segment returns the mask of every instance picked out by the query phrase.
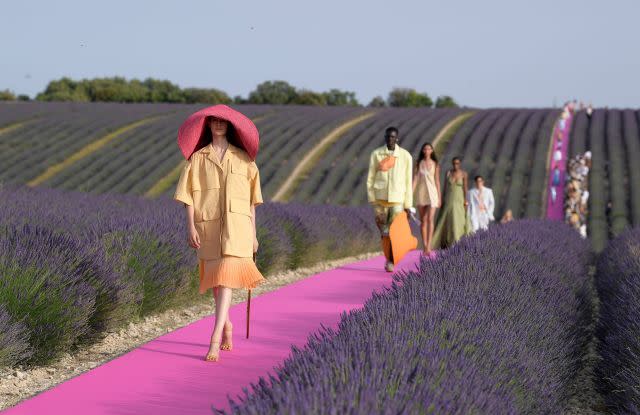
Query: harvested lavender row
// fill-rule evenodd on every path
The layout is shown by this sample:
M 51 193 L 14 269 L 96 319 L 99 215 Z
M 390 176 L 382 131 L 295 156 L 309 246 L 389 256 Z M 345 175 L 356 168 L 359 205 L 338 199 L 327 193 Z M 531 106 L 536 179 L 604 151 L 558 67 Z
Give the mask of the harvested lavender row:
M 596 368 L 596 377 L 599 381 L 599 388 L 612 413 L 640 413 L 640 345 L 640 226 L 622 234 L 610 242 L 600 256 L 597 265 L 596 284 L 600 298 L 600 319 L 597 334 L 599 341 L 598 349 L 600 358 L 599 364 Z
M 545 184 L 547 155 L 550 136 L 553 130 L 553 124 L 559 115 L 558 110 L 548 109 L 512 109 L 502 108 L 479 111 L 460 127 L 441 156 L 441 182 L 445 179 L 446 172 L 451 166 L 451 161 L 454 156 L 462 157 L 462 165 L 472 179 L 476 174 L 485 177 L 488 186 L 493 189 L 496 203 L 495 210 L 498 217 L 502 216 L 506 210 L 511 210 L 515 218 L 538 218 L 544 216 L 541 204 L 542 196 L 546 190 Z
M 231 414 L 302 413 L 306 414 L 491 413 L 560 413 L 567 403 L 568 387 L 578 368 L 585 324 L 590 317 L 587 267 L 591 257 L 589 243 L 564 224 L 534 220 L 527 220 L 499 226 L 465 239 L 433 261 L 422 260 L 418 270 L 397 276 L 391 290 L 373 296 L 362 309 L 343 315 L 337 330 L 324 329 L 312 335 L 304 349 L 294 348 L 292 354 L 270 379 L 262 379 L 237 401 L 231 401 Z
M 607 245 L 607 241 L 622 233 L 626 228 L 640 226 L 640 171 L 636 167 L 640 154 L 640 111 L 631 109 L 596 109 L 590 117 L 584 112 L 578 112 L 576 116 L 576 128 L 570 140 L 576 143 L 570 147 L 571 157 L 591 150 L 592 158 L 589 174 L 588 224 L 588 234 L 595 252 L 601 252 Z
M 383 131 L 393 124 L 401 130 L 401 145 L 414 155 L 424 142 L 433 140 L 438 133 L 447 123 L 464 111 L 460 109 L 399 108 L 387 108 L 379 111 L 374 116 L 352 128 L 336 141 L 318 161 L 311 175 L 302 179 L 302 183 L 293 193 L 292 200 L 308 202 L 357 205 L 366 204 L 366 173 L 368 168 L 369 156 L 372 150 L 384 144 Z
M 37 363 L 48 361 L 74 345 L 99 338 L 104 332 L 138 317 L 163 309 L 197 295 L 198 280 L 196 252 L 186 243 L 184 208 L 178 203 L 167 198 L 149 200 L 134 196 L 109 194 L 97 195 L 52 189 L 9 186 L 0 190 L 0 330 L 0 365 L 12 365 L 20 362 Z M 378 249 L 379 239 L 369 207 L 348 208 L 344 207 L 293 205 L 267 203 L 257 208 L 257 228 L 260 245 L 257 260 L 261 271 L 265 274 L 311 264 L 319 260 L 353 255 Z

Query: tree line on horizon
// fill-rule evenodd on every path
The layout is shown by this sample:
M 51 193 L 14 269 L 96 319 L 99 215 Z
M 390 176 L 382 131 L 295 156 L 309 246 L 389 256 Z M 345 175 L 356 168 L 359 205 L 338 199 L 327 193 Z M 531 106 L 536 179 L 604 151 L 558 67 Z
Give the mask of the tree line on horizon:
M 245 98 L 239 95 L 231 97 L 224 91 L 214 88 L 182 88 L 167 80 L 148 78 L 142 81 L 137 79 L 127 80 L 122 77 L 83 79 L 79 81 L 64 77 L 57 80 L 50 81 L 44 91 L 36 95 L 35 100 L 40 101 L 109 102 L 138 103 L 172 103 L 245 104 L 298 105 L 331 106 L 362 106 L 355 96 L 355 92 L 333 89 L 323 92 L 297 88 L 282 80 L 263 81 Z M 386 99 L 378 95 L 369 102 L 368 107 L 434 107 L 438 108 L 459 107 L 452 97 L 445 95 L 437 97 L 435 101 L 426 93 L 422 93 L 410 88 L 393 88 Z M 0 101 L 10 101 L 15 100 L 28 101 L 31 97 L 23 94 L 17 95 L 7 89 L 0 92 Z

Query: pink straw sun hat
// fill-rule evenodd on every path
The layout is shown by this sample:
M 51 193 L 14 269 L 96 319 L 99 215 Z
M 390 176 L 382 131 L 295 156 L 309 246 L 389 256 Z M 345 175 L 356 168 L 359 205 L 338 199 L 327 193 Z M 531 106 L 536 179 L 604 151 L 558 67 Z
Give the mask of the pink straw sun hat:
M 231 128 L 228 129 L 227 136 L 230 143 L 241 148 L 247 153 L 251 160 L 255 160 L 258 152 L 259 142 L 259 134 L 255 125 L 250 119 L 240 112 L 229 107 L 226 105 L 220 104 L 205 108 L 194 113 L 187 118 L 180 127 L 178 133 L 178 144 L 185 158 L 189 159 L 193 153 L 208 144 L 203 142 L 203 136 L 207 127 L 206 122 L 207 118 L 212 117 L 223 119 L 229 122 Z

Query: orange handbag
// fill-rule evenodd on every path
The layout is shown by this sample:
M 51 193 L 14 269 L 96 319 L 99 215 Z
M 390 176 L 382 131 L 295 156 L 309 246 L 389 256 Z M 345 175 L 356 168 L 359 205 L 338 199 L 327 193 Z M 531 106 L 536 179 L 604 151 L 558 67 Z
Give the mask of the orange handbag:
M 395 163 L 396 157 L 392 156 L 387 156 L 387 157 L 380 161 L 378 166 L 378 170 L 383 171 L 387 171 L 390 169 L 394 167 Z

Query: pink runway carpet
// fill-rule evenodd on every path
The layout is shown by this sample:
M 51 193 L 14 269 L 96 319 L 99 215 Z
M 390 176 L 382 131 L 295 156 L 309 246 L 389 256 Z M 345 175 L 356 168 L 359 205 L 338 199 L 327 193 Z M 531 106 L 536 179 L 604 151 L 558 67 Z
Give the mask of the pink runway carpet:
M 549 180 L 547 191 L 547 218 L 558 221 L 564 220 L 564 195 L 566 168 L 570 134 L 573 115 L 570 114 L 566 121 L 564 130 L 560 128 L 559 122 L 555 123 L 553 134 L 551 157 L 550 163 Z M 559 174 L 559 179 L 554 185 L 554 175 L 557 167 Z M 553 197 L 555 191 L 555 201 Z
M 234 351 L 222 352 L 220 362 L 205 362 L 203 358 L 207 351 L 214 317 L 208 317 L 153 340 L 122 356 L 78 376 L 19 404 L 3 412 L 8 415 L 29 414 L 78 414 L 161 415 L 212 414 L 212 407 L 228 409 L 227 396 L 236 397 L 247 387 L 269 372 L 289 355 L 291 346 L 304 346 L 308 336 L 322 325 L 329 327 L 336 327 L 341 312 L 360 307 L 373 291 L 391 285 L 391 274 L 383 271 L 384 258 L 380 256 L 321 273 L 253 299 L 251 306 L 251 339 L 245 340 L 245 303 L 231 307 L 231 318 L 234 323 Z M 414 270 L 420 254 L 415 251 L 408 255 L 396 269 Z

